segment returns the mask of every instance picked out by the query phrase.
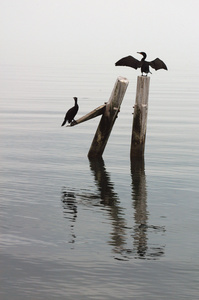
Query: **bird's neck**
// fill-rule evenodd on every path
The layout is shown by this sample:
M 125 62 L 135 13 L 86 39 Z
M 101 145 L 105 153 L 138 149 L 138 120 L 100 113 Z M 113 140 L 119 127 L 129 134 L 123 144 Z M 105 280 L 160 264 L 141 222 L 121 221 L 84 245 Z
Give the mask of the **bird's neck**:
M 143 54 L 143 59 L 142 57 L 141 61 L 145 61 L 146 57 L 146 53 L 144 56 Z

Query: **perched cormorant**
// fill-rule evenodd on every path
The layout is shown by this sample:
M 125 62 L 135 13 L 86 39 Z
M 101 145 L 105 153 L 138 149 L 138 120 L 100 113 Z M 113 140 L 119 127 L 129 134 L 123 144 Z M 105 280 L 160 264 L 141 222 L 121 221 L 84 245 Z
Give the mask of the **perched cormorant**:
M 163 61 L 158 58 L 150 62 L 146 61 L 145 60 L 147 56 L 145 52 L 136 52 L 142 55 L 143 57 L 140 61 L 131 56 L 128 56 L 121 59 L 114 64 L 117 66 L 126 66 L 131 67 L 137 69 L 137 68 L 141 68 L 142 77 L 144 72 L 147 76 L 148 73 L 151 73 L 149 69 L 149 65 L 150 66 L 156 70 L 160 69 L 164 69 L 167 70 L 167 67 Z
M 71 123 L 74 119 L 74 118 L 78 111 L 78 107 L 79 109 L 77 102 L 78 98 L 76 97 L 74 97 L 75 105 L 71 108 L 68 110 L 66 114 L 63 122 L 61 126 L 64 126 L 68 120 L 68 123 Z

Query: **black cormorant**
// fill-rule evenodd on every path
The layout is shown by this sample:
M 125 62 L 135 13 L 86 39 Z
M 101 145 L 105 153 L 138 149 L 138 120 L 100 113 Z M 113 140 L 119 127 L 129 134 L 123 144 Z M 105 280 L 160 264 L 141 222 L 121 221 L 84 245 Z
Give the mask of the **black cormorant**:
M 158 58 L 150 62 L 146 61 L 145 60 L 147 56 L 145 52 L 136 52 L 142 55 L 143 57 L 140 61 L 131 56 L 128 56 L 121 59 L 114 64 L 117 66 L 128 66 L 137 69 L 137 68 L 141 68 L 142 77 L 144 72 L 146 75 L 146 77 L 148 73 L 151 73 L 149 69 L 149 65 L 150 66 L 156 70 L 161 69 L 169 70 L 167 68 L 167 67 L 163 61 Z
M 71 108 L 68 110 L 66 114 L 63 122 L 61 126 L 64 126 L 68 120 L 68 123 L 71 123 L 74 119 L 74 118 L 78 111 L 79 107 L 77 103 L 78 98 L 76 97 L 74 97 L 75 105 Z

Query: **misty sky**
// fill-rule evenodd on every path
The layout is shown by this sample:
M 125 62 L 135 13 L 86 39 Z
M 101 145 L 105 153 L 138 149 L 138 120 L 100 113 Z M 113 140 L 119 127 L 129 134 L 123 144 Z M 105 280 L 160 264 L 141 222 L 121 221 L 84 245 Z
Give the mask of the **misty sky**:
M 199 41 L 198 31 L 199 27 L 199 0 L 89 0 L 0 0 L 0 38 L 1 42 L 0 57 L 0 63 L 31 63 L 35 64 L 44 63 L 64 64 L 85 62 L 90 63 L 107 63 L 112 64 L 120 58 L 130 54 L 138 58 L 137 51 L 143 51 L 147 52 L 149 60 L 159 57 L 169 64 L 178 66 L 183 58 L 185 66 L 190 63 L 198 65 Z

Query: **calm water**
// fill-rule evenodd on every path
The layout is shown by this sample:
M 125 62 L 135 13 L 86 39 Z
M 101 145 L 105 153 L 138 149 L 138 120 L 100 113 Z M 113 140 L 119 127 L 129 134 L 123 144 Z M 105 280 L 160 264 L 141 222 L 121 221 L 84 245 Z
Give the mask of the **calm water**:
M 149 107 L 145 160 L 131 164 L 129 158 L 133 105 L 135 101 L 136 83 L 138 72 L 125 68 L 117 68 L 110 66 L 94 66 L 90 68 L 83 66 L 15 66 L 1 65 L 0 97 L 1 155 L 0 186 L 0 215 L 1 235 L 0 239 L 1 285 L 0 300 L 23 299 L 144 299 L 148 300 L 161 299 L 199 299 L 199 293 L 199 172 L 198 139 L 199 123 L 198 115 L 199 109 L 199 74 L 193 74 L 187 70 L 186 75 L 173 70 L 155 72 L 151 75 Z M 79 97 L 79 110 L 77 118 L 82 116 L 108 100 L 116 79 L 119 75 L 127 77 L 130 82 L 117 120 L 103 156 L 103 160 L 89 162 L 87 154 L 99 121 L 99 117 L 71 128 L 60 127 L 66 111 L 73 105 L 73 96 Z

